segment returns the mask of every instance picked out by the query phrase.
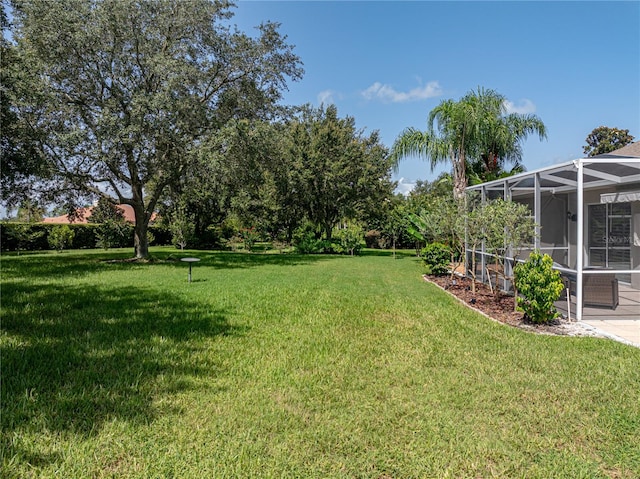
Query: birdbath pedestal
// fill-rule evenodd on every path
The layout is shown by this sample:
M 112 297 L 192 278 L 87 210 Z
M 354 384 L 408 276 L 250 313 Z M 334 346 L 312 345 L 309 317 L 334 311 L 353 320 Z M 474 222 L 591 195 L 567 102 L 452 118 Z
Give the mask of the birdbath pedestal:
M 181 261 L 186 262 L 189 264 L 189 268 L 188 281 L 190 284 L 192 281 L 192 264 L 196 262 L 198 262 L 201 260 L 198 258 L 189 257 L 185 258 L 181 258 Z

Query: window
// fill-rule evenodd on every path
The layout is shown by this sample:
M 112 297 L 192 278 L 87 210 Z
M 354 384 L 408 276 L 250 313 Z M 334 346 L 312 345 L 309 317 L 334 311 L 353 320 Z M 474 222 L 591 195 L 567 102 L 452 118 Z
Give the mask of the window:
M 626 270 L 631 269 L 631 247 L 632 241 L 631 236 L 632 226 L 631 203 L 608 203 L 606 204 L 596 204 L 588 206 L 588 251 L 587 266 Z M 630 282 L 630 274 L 618 276 L 621 281 Z

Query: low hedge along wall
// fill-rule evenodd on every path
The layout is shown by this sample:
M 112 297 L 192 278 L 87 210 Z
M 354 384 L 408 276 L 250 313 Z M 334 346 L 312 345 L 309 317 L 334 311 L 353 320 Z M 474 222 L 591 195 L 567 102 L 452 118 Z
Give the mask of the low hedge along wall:
M 1 251 L 28 251 L 51 250 L 48 240 L 51 229 L 60 225 L 48 223 L 33 223 L 1 222 L 0 227 L 0 245 Z M 92 249 L 97 248 L 97 224 L 68 224 L 75 234 L 70 249 Z M 171 235 L 166 229 L 150 225 L 149 230 L 153 236 L 153 240 L 150 245 L 171 245 Z M 130 225 L 127 229 L 127 234 L 117 244 L 113 244 L 112 248 L 133 247 L 134 226 Z

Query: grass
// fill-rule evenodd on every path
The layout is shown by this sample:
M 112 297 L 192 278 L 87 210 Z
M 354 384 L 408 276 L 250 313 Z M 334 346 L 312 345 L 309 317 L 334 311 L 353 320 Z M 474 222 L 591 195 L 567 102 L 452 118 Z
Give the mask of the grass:
M 344 478 L 512 477 L 627 478 L 640 477 L 640 350 L 605 339 L 538 336 L 495 323 L 471 311 L 420 278 L 420 264 L 407 253 L 394 260 L 389 254 L 342 257 L 202 252 L 153 249 L 157 261 L 143 264 L 105 262 L 130 255 L 130 251 L 98 251 L 2 256 L 1 430 L 2 478 L 299 477 Z M 187 283 L 188 264 L 170 260 L 185 256 L 202 258 L 193 268 L 193 283 Z

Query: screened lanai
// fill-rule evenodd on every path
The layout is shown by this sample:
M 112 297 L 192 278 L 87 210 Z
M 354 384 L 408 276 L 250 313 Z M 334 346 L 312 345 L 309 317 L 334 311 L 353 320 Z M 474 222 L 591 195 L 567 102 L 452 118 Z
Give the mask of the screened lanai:
M 531 243 L 512 250 L 520 250 L 517 257 L 509 257 L 506 262 L 513 266 L 514 261 L 524 261 L 536 249 L 551 256 L 554 261 L 554 267 L 561 272 L 566 288 L 561 300 L 555 303 L 560 312 L 572 319 L 640 319 L 640 141 L 608 154 L 580 159 L 494 181 L 468 187 L 466 193 L 479 195 L 482 200 L 504 198 L 528 205 L 537 226 L 537 233 Z M 467 248 L 467 259 L 476 256 L 476 277 L 484 281 L 491 281 L 487 266 L 493 263 L 493 257 L 481 245 L 475 250 Z M 510 283 L 503 279 L 500 286 L 507 291 L 511 289 Z

